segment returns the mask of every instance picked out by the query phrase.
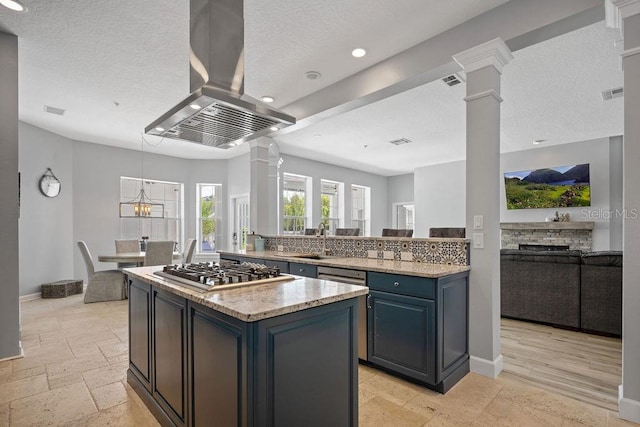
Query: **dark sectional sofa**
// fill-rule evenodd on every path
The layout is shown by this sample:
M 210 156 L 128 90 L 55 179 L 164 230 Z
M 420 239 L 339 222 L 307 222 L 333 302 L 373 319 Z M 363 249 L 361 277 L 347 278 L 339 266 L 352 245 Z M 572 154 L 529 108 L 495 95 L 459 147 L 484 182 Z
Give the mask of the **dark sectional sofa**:
M 501 254 L 501 314 L 506 317 L 533 321 L 592 332 L 615 335 L 621 335 L 622 311 L 622 252 L 604 252 L 556 251 L 548 252 L 502 249 Z

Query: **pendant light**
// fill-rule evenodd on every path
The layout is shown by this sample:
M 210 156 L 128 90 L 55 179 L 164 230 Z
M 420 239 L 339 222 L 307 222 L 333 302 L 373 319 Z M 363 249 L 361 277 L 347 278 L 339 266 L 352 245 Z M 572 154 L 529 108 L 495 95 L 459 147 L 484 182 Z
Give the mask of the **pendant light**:
M 136 197 L 129 201 L 120 203 L 120 217 L 160 218 L 164 218 L 164 204 L 158 203 L 153 203 L 152 199 L 146 194 L 144 187 L 144 138 L 141 138 L 141 178 L 140 189 Z

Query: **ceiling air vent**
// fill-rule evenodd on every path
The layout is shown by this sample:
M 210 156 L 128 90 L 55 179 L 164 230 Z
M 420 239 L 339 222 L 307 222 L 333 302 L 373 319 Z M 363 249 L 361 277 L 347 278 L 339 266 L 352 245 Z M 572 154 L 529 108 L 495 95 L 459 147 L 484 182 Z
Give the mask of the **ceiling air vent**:
M 394 145 L 400 145 L 407 144 L 413 141 L 410 140 L 405 138 L 401 138 L 399 139 L 398 139 L 390 141 L 389 142 Z
M 445 77 L 440 80 L 446 85 L 450 87 L 457 85 L 463 82 L 464 80 L 457 74 L 452 74 L 450 75 Z
M 603 101 L 612 100 L 610 99 L 618 98 L 623 96 L 623 87 L 618 87 L 620 88 L 616 88 L 603 91 L 601 94 Z
M 62 116 L 67 111 L 64 109 L 58 108 L 45 105 L 44 107 L 44 111 L 48 113 L 49 113 Z

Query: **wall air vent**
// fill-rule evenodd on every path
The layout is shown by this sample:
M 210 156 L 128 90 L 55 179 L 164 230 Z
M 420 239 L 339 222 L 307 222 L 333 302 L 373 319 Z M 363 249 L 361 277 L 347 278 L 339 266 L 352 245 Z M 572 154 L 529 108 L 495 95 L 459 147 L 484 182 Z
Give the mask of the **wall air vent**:
M 450 87 L 457 85 L 463 82 L 464 80 L 460 75 L 456 74 L 452 74 L 450 75 L 445 77 L 440 80 L 446 85 Z
M 45 112 L 61 116 L 65 114 L 66 110 L 64 109 L 53 107 L 45 105 L 44 108 L 44 110 Z
M 408 139 L 404 138 L 399 138 L 401 139 L 398 139 L 390 141 L 388 142 L 394 145 L 401 145 L 411 143 L 412 141 Z
M 603 91 L 601 94 L 603 101 L 612 100 L 610 99 L 618 98 L 623 96 L 623 87 L 618 87 L 620 88 L 616 88 Z

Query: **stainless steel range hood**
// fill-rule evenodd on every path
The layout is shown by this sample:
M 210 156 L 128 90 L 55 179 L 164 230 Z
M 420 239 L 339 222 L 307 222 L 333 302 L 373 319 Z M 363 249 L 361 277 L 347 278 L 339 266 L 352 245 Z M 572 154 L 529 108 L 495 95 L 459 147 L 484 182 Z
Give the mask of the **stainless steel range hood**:
M 229 148 L 249 140 L 271 133 L 276 128 L 280 129 L 295 123 L 295 118 L 244 96 L 244 33 L 243 2 L 239 0 L 190 0 L 190 89 L 191 93 L 188 97 L 145 128 L 145 133 L 202 144 L 219 148 Z

